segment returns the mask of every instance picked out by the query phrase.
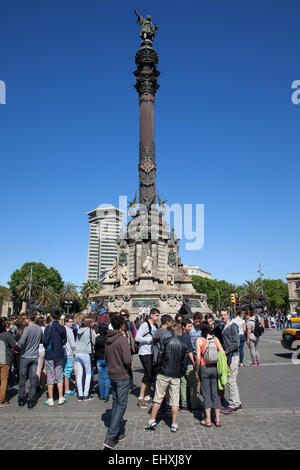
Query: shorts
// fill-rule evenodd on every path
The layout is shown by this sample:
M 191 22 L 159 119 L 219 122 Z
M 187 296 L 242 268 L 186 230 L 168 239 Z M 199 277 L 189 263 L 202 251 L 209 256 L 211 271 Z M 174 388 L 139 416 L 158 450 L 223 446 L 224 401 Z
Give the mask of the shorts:
M 63 375 L 69 379 L 70 379 L 73 373 L 74 369 L 74 359 L 72 358 L 65 358 L 63 362 Z
M 52 385 L 63 382 L 63 360 L 46 360 L 45 363 L 47 379 L 47 385 Z
M 168 377 L 158 374 L 156 378 L 156 384 L 155 395 L 153 401 L 155 403 L 161 404 L 163 400 L 166 393 L 167 389 L 169 390 L 169 400 L 170 406 L 179 407 L 180 391 L 180 378 L 174 378 Z
M 153 355 L 139 355 L 140 360 L 142 364 L 144 371 L 144 375 L 142 379 L 142 383 L 146 384 L 151 384 L 155 381 L 155 376 L 153 364 Z

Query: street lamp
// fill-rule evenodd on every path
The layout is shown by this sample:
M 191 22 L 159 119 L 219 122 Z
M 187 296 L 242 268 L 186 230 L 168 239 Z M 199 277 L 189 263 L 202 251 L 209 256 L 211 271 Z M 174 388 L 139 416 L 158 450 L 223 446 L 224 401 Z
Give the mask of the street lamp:
M 47 279 L 43 279 L 42 281 L 43 285 L 42 292 L 42 305 L 44 308 L 44 291 L 46 280 Z
M 73 301 L 64 301 L 64 302 L 66 305 L 67 311 L 67 315 L 69 315 L 69 308 L 73 305 Z

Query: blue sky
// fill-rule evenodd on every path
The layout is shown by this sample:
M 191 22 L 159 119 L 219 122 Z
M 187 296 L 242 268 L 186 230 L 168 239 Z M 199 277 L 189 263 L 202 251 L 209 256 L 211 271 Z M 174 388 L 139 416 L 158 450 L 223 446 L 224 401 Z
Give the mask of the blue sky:
M 139 30 L 133 10 L 137 9 L 143 16 L 149 14 L 160 29 L 153 45 L 159 54 L 160 86 L 156 96 L 155 116 L 157 184 L 160 196 L 171 204 L 205 204 L 205 244 L 200 251 L 186 251 L 182 241 L 180 254 L 184 264 L 197 264 L 217 278 L 237 283 L 256 278 L 259 262 L 266 278 L 284 278 L 288 272 L 300 271 L 299 230 L 299 178 L 300 170 L 299 145 L 300 106 L 292 103 L 292 81 L 300 79 L 299 53 L 299 1 L 276 2 L 269 0 L 188 0 L 184 2 L 83 0 L 2 0 L 0 7 L 0 79 L 6 83 L 6 104 L 0 106 L 1 203 L 0 285 L 5 285 L 13 271 L 27 261 L 40 261 L 59 270 L 65 280 L 79 285 L 85 282 L 89 227 L 86 212 L 105 202 L 117 205 L 119 195 L 127 195 L 131 201 L 138 186 L 138 140 L 139 132 L 138 97 L 134 87 L 135 54 L 139 46 Z

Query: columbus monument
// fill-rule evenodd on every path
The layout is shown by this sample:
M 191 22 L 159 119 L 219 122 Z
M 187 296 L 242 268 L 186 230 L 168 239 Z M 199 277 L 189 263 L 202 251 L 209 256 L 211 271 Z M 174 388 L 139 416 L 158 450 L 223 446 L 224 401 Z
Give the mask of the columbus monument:
M 139 137 L 139 162 L 138 166 L 139 180 L 139 192 L 129 204 L 129 212 L 132 217 L 127 226 L 123 237 L 118 240 L 118 254 L 112 269 L 106 274 L 101 291 L 90 299 L 101 305 L 106 304 L 110 311 L 119 311 L 123 308 L 128 309 L 133 318 L 140 314 L 142 307 L 148 308 L 155 307 L 159 308 L 160 312 L 175 315 L 180 310 L 189 312 L 189 316 L 196 311 L 208 313 L 207 299 L 206 295 L 197 293 L 193 288 L 191 278 L 184 269 L 178 254 L 179 247 L 177 238 L 174 231 L 163 218 L 166 208 L 166 201 L 162 200 L 156 190 L 156 168 L 154 125 L 154 114 L 155 96 L 159 87 L 157 80 L 160 74 L 156 67 L 158 63 L 158 54 L 154 49 L 152 43 L 158 29 L 157 25 L 153 26 L 150 15 L 144 18 L 135 10 L 138 19 L 137 23 L 141 26 L 140 33 L 141 43 L 135 57 L 135 61 L 137 68 L 134 74 L 136 78 L 135 87 L 139 97 L 140 130 Z

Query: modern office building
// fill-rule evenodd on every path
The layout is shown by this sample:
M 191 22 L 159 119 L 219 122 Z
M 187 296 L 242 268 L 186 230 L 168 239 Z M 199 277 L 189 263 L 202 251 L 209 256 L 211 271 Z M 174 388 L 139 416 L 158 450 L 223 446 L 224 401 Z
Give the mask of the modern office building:
M 117 241 L 120 236 L 121 230 L 122 216 L 123 212 L 114 206 L 109 206 L 103 207 L 100 205 L 99 207 L 87 213 L 89 217 L 90 231 L 89 239 L 88 256 L 86 280 L 99 280 L 104 273 L 111 269 L 112 266 L 117 255 Z

